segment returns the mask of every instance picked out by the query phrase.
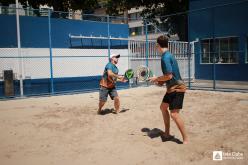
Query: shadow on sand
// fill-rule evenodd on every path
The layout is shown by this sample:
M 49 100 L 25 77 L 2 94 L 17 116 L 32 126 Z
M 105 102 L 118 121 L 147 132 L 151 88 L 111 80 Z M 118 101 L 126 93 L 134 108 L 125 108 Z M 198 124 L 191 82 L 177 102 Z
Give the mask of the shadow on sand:
M 164 132 L 161 130 L 157 128 L 150 129 L 148 128 L 143 128 L 142 127 L 141 132 L 145 132 L 148 134 L 144 136 L 148 136 L 153 139 L 154 138 L 160 137 L 162 142 L 170 141 L 174 142 L 178 144 L 183 144 L 183 142 L 177 138 L 175 137 L 174 137 L 170 139 L 169 140 L 164 137 L 163 134 Z
M 103 109 L 100 114 L 101 115 L 106 115 L 112 113 L 112 114 L 116 114 L 114 109 L 112 108 L 113 109 L 105 108 L 107 109 Z M 122 109 L 122 111 L 121 109 L 119 113 L 123 113 L 129 110 L 130 109 Z

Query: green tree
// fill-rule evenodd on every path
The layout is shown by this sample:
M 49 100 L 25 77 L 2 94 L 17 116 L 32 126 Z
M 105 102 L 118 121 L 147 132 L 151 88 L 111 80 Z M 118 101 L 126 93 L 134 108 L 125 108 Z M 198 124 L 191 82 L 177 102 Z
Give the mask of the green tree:
M 1 5 L 4 6 L 8 6 L 10 4 L 14 4 L 15 2 L 15 0 L 0 0 Z
M 139 0 L 135 1 L 136 0 L 108 0 L 106 4 L 107 11 L 106 9 L 107 14 L 116 16 L 117 15 L 124 15 L 124 16 L 126 19 L 125 23 L 129 22 L 128 21 L 128 10 L 132 9 L 131 8 L 139 6 L 139 3 L 136 3 L 140 1 Z
M 124 14 L 124 12 L 132 8 L 137 6 L 138 2 L 137 4 L 135 0 L 108 0 L 106 5 L 107 9 L 107 13 L 111 15 L 117 15 Z
M 147 1 L 143 0 L 143 1 L 142 5 L 146 7 L 145 10 L 142 11 L 141 16 L 145 17 L 146 18 L 152 22 L 158 23 L 155 18 L 158 18 L 166 28 L 170 35 L 171 34 L 178 34 L 180 40 L 187 41 L 188 39 L 188 15 L 184 12 L 188 11 L 189 7 L 189 0 L 155 0 L 153 4 L 149 1 Z M 175 14 L 173 13 L 179 13 L 177 14 L 173 15 Z
M 134 7 L 138 7 L 142 6 L 145 7 L 141 13 L 141 17 L 145 20 L 153 23 L 157 25 L 158 25 L 159 21 L 165 26 L 170 35 L 171 34 L 178 34 L 180 40 L 185 40 L 185 42 L 188 38 L 188 23 L 187 25 L 188 19 L 188 15 L 184 14 L 173 15 L 169 17 L 165 17 L 165 15 L 169 15 L 175 13 L 179 13 L 184 12 L 188 10 L 189 2 L 189 0 L 152 0 L 154 1 L 146 0 L 109 0 L 107 4 L 107 12 L 111 15 L 122 14 L 124 10 L 129 9 Z
M 47 5 L 51 7 L 53 7 L 54 11 L 63 11 L 67 12 L 69 9 L 78 10 L 84 10 L 82 11 L 92 10 L 98 6 L 98 1 L 96 0 L 19 0 L 20 3 L 24 5 L 27 5 L 27 3 L 35 9 L 38 9 L 40 5 Z M 15 2 L 15 0 L 0 0 L 0 3 L 5 6 L 10 4 L 14 4 Z

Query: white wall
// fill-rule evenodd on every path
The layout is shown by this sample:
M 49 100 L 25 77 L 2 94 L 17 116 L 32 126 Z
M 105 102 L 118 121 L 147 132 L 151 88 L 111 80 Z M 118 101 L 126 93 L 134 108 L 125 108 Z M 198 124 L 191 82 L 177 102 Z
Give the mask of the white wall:
M 91 76 L 102 75 L 104 68 L 108 61 L 108 49 L 52 49 L 53 59 L 53 70 L 54 78 L 61 77 L 74 77 Z M 24 58 L 23 59 L 24 77 L 28 77 L 32 79 L 43 78 L 50 78 L 50 54 L 48 48 L 22 48 L 21 53 Z M 19 72 L 19 61 L 17 48 L 0 48 L 0 73 L 2 74 L 4 70 L 11 69 L 15 73 L 16 79 Z M 120 59 L 118 65 L 117 65 L 121 74 L 123 74 L 128 67 L 128 49 L 113 49 L 110 53 L 120 53 L 122 57 Z

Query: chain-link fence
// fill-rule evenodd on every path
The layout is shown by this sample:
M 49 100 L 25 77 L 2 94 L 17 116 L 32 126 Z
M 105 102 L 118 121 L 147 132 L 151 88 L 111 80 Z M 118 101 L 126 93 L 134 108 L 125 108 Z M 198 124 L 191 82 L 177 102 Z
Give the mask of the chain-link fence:
M 115 17 L 94 15 L 68 12 L 59 12 L 46 9 L 39 10 L 19 8 L 19 9 L 1 6 L 0 15 L 1 22 L 4 22 L 0 32 L 1 36 L 0 51 L 0 76 L 1 80 L 0 85 L 0 95 L 2 98 L 7 97 L 12 97 L 36 95 L 52 94 L 68 92 L 85 91 L 91 91 L 99 88 L 99 82 L 105 66 L 109 62 L 109 53 L 120 52 L 122 56 L 120 71 L 123 72 L 125 66 L 127 68 L 128 46 L 127 41 L 113 41 L 107 38 L 111 35 L 117 37 L 128 37 L 127 25 L 121 24 L 125 20 L 120 17 Z M 104 37 L 108 39 L 98 39 L 91 36 Z M 128 87 L 128 84 L 120 84 L 120 87 Z M 88 38 L 83 38 L 77 36 L 88 36 Z
M 248 2 L 244 1 L 221 4 L 212 4 L 208 7 L 202 8 L 195 1 L 190 3 L 190 10 L 186 12 L 167 15 L 156 17 L 157 22 L 150 19 L 145 20 L 140 17 L 136 18 L 130 18 L 83 14 L 74 12 L 60 12 L 49 10 L 18 9 L 19 18 L 16 14 L 16 8 L 0 7 L 0 17 L 2 24 L 0 32 L 0 97 L 24 96 L 62 93 L 67 92 L 90 91 L 99 89 L 99 82 L 105 66 L 109 61 L 109 54 L 118 52 L 121 56 L 118 65 L 121 75 L 129 68 L 136 70 L 140 66 L 148 66 L 156 76 L 162 75 L 161 68 L 161 55 L 157 52 L 156 39 L 159 35 L 170 35 L 169 50 L 176 57 L 180 70 L 181 76 L 190 89 L 203 89 L 233 91 L 248 91 L 248 77 L 246 72 L 248 68 L 247 51 L 248 35 L 247 14 Z M 119 83 L 119 87 L 134 86 L 138 83 L 131 79 L 130 84 Z

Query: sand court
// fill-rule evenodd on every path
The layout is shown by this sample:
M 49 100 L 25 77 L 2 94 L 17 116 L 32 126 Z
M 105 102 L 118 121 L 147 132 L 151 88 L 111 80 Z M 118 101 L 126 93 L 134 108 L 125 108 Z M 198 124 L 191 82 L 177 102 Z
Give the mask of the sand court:
M 248 122 L 248 97 L 247 93 L 232 92 L 234 93 L 193 90 L 187 91 L 184 102 L 184 107 L 181 112 L 189 137 L 190 143 L 187 145 L 180 144 L 182 139 L 179 131 L 173 121 L 171 123 L 171 132 L 176 138 L 172 141 L 164 142 L 160 135 L 160 131 L 164 131 L 162 115 L 159 106 L 166 90 L 165 88 L 150 86 L 122 90 L 118 90 L 121 102 L 121 113 L 117 114 L 111 113 L 111 109 L 114 108 L 113 103 L 109 98 L 107 103 L 103 108 L 105 113 L 101 115 L 96 114 L 98 106 L 98 92 L 90 93 L 58 96 L 46 97 L 28 98 L 15 100 L 0 101 L 0 164 L 5 165 L 10 165 L 15 164 L 22 165 L 67 164 L 103 164 L 138 165 L 145 164 L 149 165 L 154 164 L 160 165 L 169 164 L 216 164 L 212 157 L 213 151 L 234 152 L 244 153 L 243 160 L 225 160 L 217 162 L 220 164 L 245 164 L 247 158 L 246 153 L 248 153 L 248 132 L 247 128 Z

